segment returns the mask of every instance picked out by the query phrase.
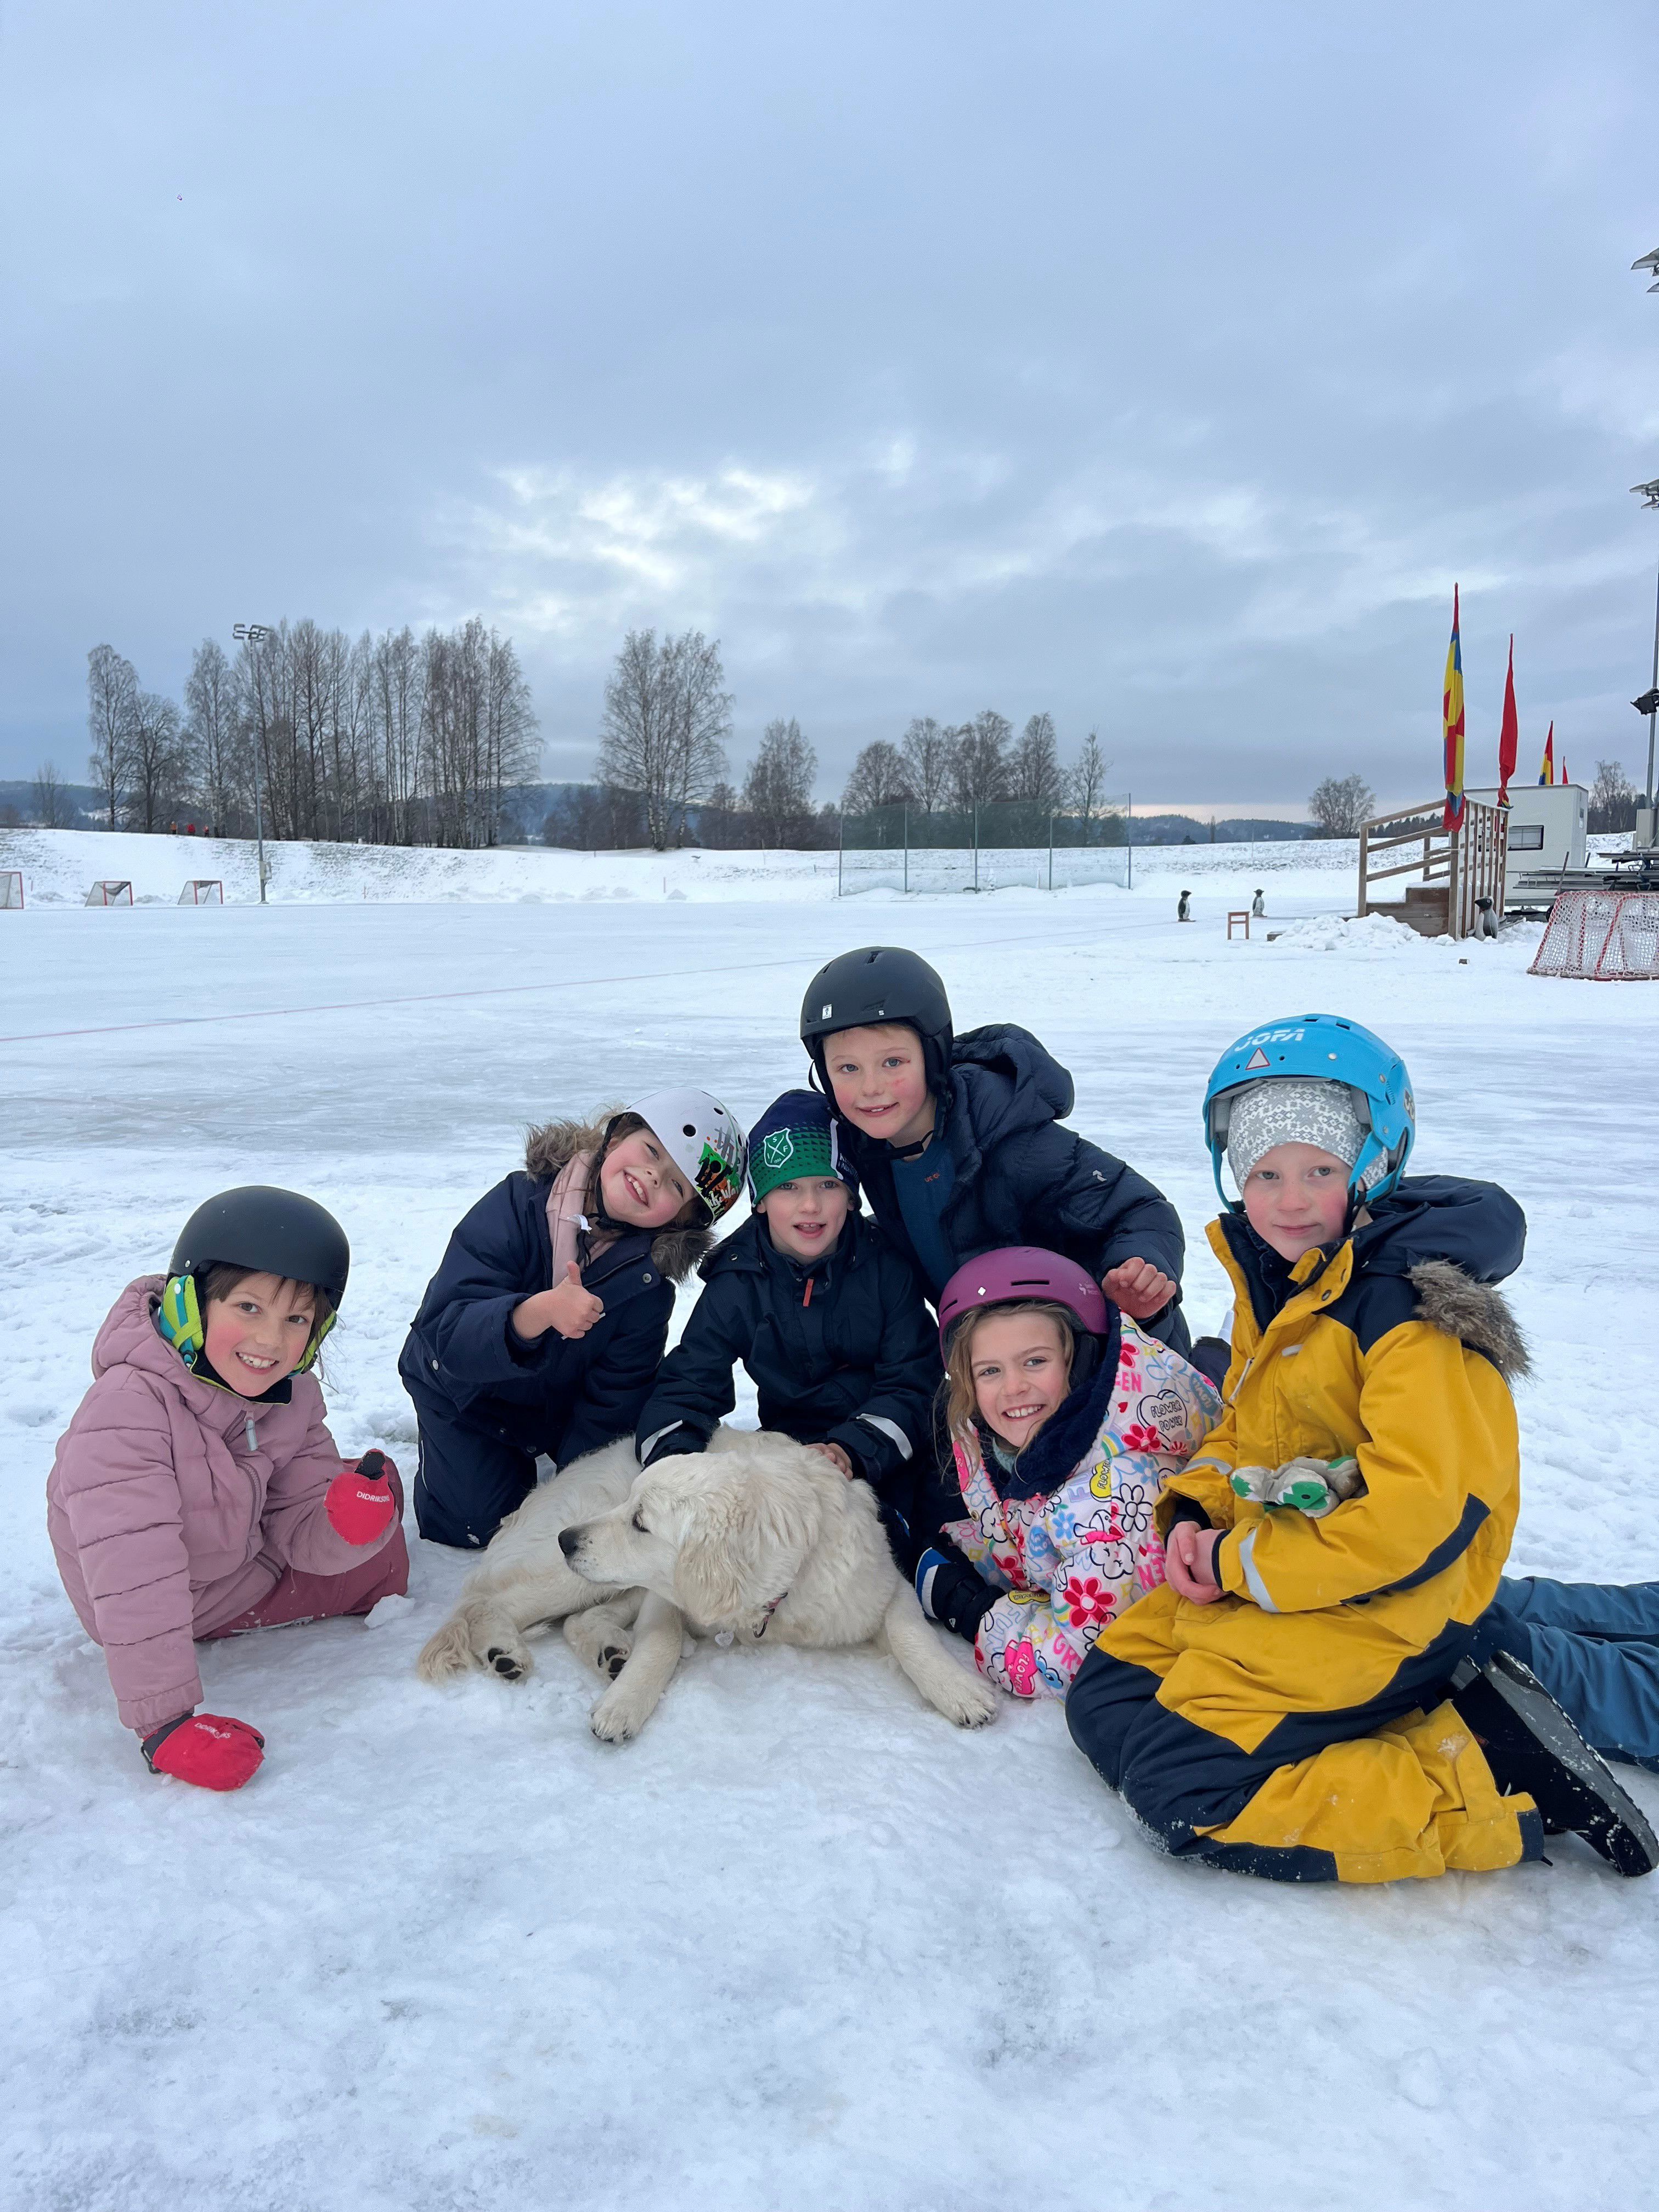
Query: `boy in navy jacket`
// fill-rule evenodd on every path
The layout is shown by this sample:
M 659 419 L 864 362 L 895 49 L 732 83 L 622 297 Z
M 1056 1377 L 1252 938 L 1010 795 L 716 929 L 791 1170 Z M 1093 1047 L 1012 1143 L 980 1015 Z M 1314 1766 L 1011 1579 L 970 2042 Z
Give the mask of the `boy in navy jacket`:
M 1183 1355 L 1191 1343 L 1179 1300 L 1184 1239 L 1176 1210 L 1144 1176 L 1060 1122 L 1074 1103 L 1071 1076 L 1027 1030 L 1007 1024 L 956 1036 L 942 980 L 921 957 L 900 948 L 872 947 L 840 956 L 815 976 L 803 1003 L 800 1033 L 823 1086 L 844 1122 L 846 1146 L 880 1228 L 912 1258 L 933 1298 L 961 1264 L 985 1251 L 1012 1246 L 1042 1247 L 1085 1265 L 1121 1310 Z
M 636 1426 L 641 1463 L 678 1452 L 700 1451 L 735 1401 L 733 1367 L 740 1362 L 758 1388 L 760 1423 L 820 1450 L 849 1478 L 866 1480 L 876 1492 L 896 1550 L 908 1557 L 916 1474 L 931 1445 L 932 1406 L 941 1373 L 935 1333 L 912 1267 L 858 1209 L 856 1178 L 840 1148 L 838 1126 L 817 1093 L 796 1090 L 775 1101 L 749 1136 L 752 1218 L 719 1245 L 701 1267 L 705 1285 L 679 1344 L 666 1358 Z

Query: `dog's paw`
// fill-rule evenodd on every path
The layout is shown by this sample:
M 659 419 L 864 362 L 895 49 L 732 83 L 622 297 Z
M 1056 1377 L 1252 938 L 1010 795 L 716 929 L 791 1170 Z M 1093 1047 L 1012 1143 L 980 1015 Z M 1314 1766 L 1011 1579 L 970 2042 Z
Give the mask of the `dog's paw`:
M 565 1640 L 583 1662 L 612 1680 L 617 1679 L 631 1654 L 634 1644 L 633 1633 L 605 1608 L 597 1607 L 583 1613 L 568 1617 L 564 1625 Z
M 490 1668 L 502 1679 L 514 1682 L 521 1681 L 530 1669 L 529 1654 L 516 1654 L 508 1649 L 492 1645 L 487 1649 L 486 1660 Z
M 640 1711 L 637 1697 L 622 1688 L 620 1683 L 599 1699 L 590 1715 L 590 1731 L 599 1741 L 611 1743 L 627 1742 L 637 1735 L 649 1716 L 649 1711 Z
M 981 1680 L 955 1668 L 960 1682 L 953 1682 L 938 1700 L 939 1709 L 957 1727 L 981 1728 L 995 1719 L 999 1710 L 999 1693 Z

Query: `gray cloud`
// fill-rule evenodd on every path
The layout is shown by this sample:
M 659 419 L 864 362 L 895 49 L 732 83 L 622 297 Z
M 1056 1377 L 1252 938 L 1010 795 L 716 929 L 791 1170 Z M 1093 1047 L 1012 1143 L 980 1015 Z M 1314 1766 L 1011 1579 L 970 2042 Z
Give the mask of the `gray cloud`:
M 1327 767 L 1361 769 L 1389 798 L 1431 789 L 1451 581 L 1463 585 L 1473 776 L 1491 760 L 1509 631 L 1516 632 L 1524 756 L 1553 714 L 1576 772 L 1605 752 L 1638 761 L 1659 532 L 1625 489 L 1659 469 L 1659 309 L 1627 264 L 1658 239 L 1645 94 L 1659 52 L 1651 9 L 1595 4 L 1573 14 L 1481 0 L 1458 11 L 1121 7 L 845 9 L 807 20 L 757 7 L 251 9 L 222 22 L 182 5 L 27 8 L 7 20 L 0 147 L 13 228 L 0 274 L 9 456 L 0 774 L 81 763 L 84 652 L 107 638 L 156 686 L 176 687 L 198 636 L 286 612 L 354 627 L 483 613 L 519 639 L 556 775 L 586 767 L 607 659 L 629 624 L 698 625 L 723 639 L 743 750 L 772 714 L 799 714 L 836 788 L 857 745 L 921 713 L 1053 710 L 1068 742 L 1096 726 L 1138 799 L 1294 805 Z

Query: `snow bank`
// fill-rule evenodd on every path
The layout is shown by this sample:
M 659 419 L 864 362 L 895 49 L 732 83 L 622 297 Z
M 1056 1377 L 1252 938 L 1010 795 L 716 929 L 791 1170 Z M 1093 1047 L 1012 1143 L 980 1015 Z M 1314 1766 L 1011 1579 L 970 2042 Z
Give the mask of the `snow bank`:
M 836 854 L 829 854 L 632 853 L 588 854 L 544 848 L 507 848 L 481 851 L 266 840 L 268 897 L 275 904 L 324 904 L 355 901 L 425 903 L 551 903 L 578 900 L 645 900 L 763 897 L 825 898 L 836 894 Z M 0 868 L 21 868 L 30 906 L 81 906 L 95 879 L 114 878 L 132 882 L 136 905 L 173 905 L 190 878 L 218 878 L 228 903 L 258 902 L 257 857 L 252 841 L 115 833 L 0 830 Z

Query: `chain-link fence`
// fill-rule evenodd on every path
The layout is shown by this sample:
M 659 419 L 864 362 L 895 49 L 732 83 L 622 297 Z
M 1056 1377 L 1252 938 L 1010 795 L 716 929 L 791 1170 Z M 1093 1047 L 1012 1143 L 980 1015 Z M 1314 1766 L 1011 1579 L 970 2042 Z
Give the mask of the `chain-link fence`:
M 842 818 L 837 893 L 846 896 L 878 889 L 921 893 L 1024 887 L 1052 890 L 1092 884 L 1132 884 L 1133 850 L 1129 842 L 1130 801 L 1127 796 L 1103 800 L 1088 817 L 1015 803 L 988 805 L 967 811 L 927 812 L 902 805 Z

